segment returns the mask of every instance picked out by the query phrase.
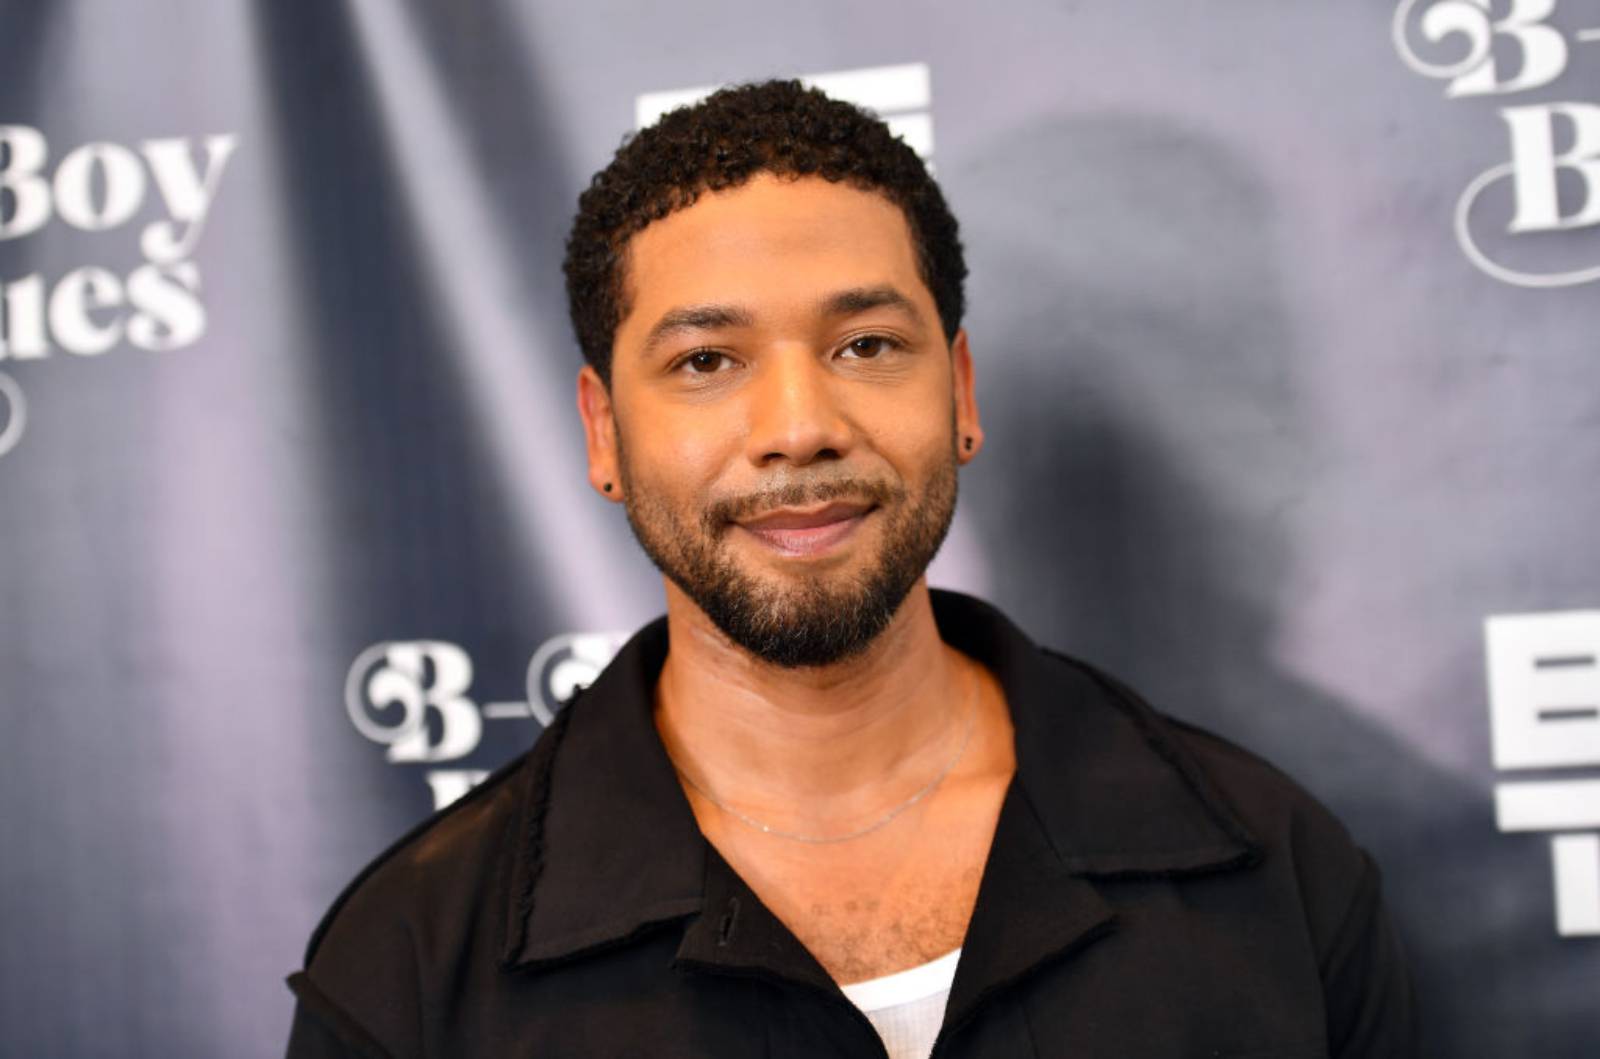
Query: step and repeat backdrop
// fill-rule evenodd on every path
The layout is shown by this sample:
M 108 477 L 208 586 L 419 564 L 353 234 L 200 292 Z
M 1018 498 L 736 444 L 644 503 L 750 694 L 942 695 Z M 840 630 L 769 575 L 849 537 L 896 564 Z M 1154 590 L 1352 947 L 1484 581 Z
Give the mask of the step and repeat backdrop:
M 1264 753 L 1333 807 L 1378 860 L 1418 981 L 1430 1057 L 1600 1055 L 1600 1 L 1427 0 L 1332 4 L 1006 1 L 985 5 L 497 0 L 452 3 L 9 0 L 0 4 L 0 903 L 0 1055 L 262 1057 L 280 1053 L 304 940 L 341 886 L 388 842 L 519 752 L 663 600 L 620 515 L 586 486 L 559 259 L 577 194 L 628 131 L 721 83 L 797 75 L 879 112 L 931 162 L 964 226 L 986 451 L 964 474 L 958 523 L 930 579 L 995 600 L 1038 639 L 1117 670 L 1165 709 Z

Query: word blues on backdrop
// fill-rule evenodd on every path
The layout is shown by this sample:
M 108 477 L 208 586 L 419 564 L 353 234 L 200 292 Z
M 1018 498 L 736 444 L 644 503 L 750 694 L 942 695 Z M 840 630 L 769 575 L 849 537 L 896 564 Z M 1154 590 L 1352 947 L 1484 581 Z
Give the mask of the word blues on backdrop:
M 205 308 L 199 296 L 201 274 L 191 259 L 237 139 L 232 135 L 148 139 L 134 148 L 111 142 L 90 142 L 69 151 L 51 171 L 49 144 L 40 130 L 24 125 L 0 125 L 0 242 L 37 235 L 56 221 L 84 233 L 110 232 L 127 225 L 154 203 L 162 213 L 139 230 L 138 247 L 145 262 L 123 276 L 93 264 L 74 268 L 50 282 L 39 272 L 11 280 L 0 276 L 0 360 L 42 359 L 57 349 L 84 356 L 103 354 L 123 341 L 154 352 L 192 345 L 206 330 Z

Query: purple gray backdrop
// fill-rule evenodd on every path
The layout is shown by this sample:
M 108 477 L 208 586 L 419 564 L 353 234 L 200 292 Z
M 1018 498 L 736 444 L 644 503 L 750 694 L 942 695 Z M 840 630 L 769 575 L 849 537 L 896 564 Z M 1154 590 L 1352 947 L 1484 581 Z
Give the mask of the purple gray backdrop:
M 963 476 L 959 521 L 932 580 L 990 597 L 1039 639 L 1117 670 L 1164 708 L 1265 754 L 1332 806 L 1378 858 L 1419 985 L 1430 1057 L 1580 1056 L 1600 1049 L 1600 544 L 1600 4 L 1590 0 L 1379 0 L 1356 4 L 1005 1 L 992 5 L 504 0 L 444 3 L 7 0 L 0 4 L 0 892 L 0 1055 L 261 1057 L 281 1053 L 291 1005 L 281 980 L 342 884 L 394 837 L 529 744 L 562 697 L 661 605 L 659 584 L 616 512 L 586 487 L 559 260 L 576 194 L 659 94 L 778 74 L 812 76 L 884 112 L 930 157 L 964 227 L 986 452 Z

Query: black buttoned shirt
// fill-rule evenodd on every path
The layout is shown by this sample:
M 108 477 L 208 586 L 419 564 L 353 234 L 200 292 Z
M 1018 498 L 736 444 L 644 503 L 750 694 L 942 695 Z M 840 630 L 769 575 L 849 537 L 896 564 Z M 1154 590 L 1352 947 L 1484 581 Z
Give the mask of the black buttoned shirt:
M 934 592 L 935 619 L 944 640 L 989 667 L 1003 687 L 1014 725 L 1017 771 L 1004 800 L 934 1053 L 938 1058 L 1379 1057 L 1414 1055 L 1410 982 L 1381 902 L 1376 868 L 1329 813 L 1270 765 L 1219 738 L 1159 715 L 1123 685 L 1084 664 L 1035 646 L 993 607 L 962 595 Z M 395 845 L 345 890 L 310 941 L 306 969 L 289 980 L 298 1000 L 289 1048 L 291 1059 L 328 1056 L 459 1057 L 884 1057 L 878 1035 L 815 959 L 702 836 L 652 723 L 653 687 L 669 647 L 665 620 L 643 628 L 526 754 Z

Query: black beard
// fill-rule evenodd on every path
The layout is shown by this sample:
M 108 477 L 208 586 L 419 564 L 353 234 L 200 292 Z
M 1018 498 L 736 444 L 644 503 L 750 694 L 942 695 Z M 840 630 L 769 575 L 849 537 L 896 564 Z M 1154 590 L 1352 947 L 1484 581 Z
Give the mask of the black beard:
M 716 502 L 693 529 L 653 499 L 635 490 L 624 452 L 618 451 L 627 517 L 636 538 L 654 565 L 689 597 L 731 641 L 762 661 L 782 668 L 825 667 L 861 653 L 883 632 L 942 544 L 953 518 L 957 489 L 957 460 L 953 444 L 950 455 L 935 471 L 924 494 L 905 507 L 906 489 L 877 481 L 845 479 L 793 483 L 779 490 Z M 774 587 L 742 572 L 719 546 L 736 518 L 779 507 L 806 506 L 842 499 L 877 505 L 885 513 L 884 544 L 871 568 L 835 586 L 825 578 L 795 577 L 792 586 Z

